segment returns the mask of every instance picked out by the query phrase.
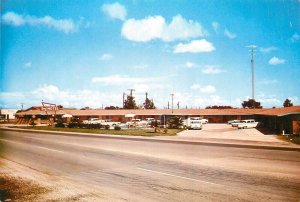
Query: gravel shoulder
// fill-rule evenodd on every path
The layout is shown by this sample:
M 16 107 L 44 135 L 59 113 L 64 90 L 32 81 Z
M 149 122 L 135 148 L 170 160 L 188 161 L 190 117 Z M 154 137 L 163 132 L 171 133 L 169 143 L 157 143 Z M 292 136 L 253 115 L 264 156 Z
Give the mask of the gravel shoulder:
M 0 201 L 47 201 L 106 201 L 110 200 L 117 201 L 123 201 L 122 199 L 108 193 L 101 192 L 97 189 L 91 185 L 86 184 L 82 183 L 75 183 L 70 180 L 56 175 L 52 175 L 44 171 L 43 172 L 26 166 L 0 157 Z

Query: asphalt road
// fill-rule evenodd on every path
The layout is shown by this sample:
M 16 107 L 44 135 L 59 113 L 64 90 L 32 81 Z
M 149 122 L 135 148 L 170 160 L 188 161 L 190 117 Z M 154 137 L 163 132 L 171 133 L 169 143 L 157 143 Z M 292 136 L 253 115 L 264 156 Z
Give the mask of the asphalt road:
M 42 172 L 72 180 L 73 183 L 81 184 L 112 194 L 121 200 L 138 201 L 300 201 L 300 153 L 295 151 L 287 151 L 241 148 L 217 146 L 170 143 L 166 142 L 138 141 L 123 139 L 83 137 L 9 131 L 0 131 L 0 137 L 1 157 L 21 164 Z

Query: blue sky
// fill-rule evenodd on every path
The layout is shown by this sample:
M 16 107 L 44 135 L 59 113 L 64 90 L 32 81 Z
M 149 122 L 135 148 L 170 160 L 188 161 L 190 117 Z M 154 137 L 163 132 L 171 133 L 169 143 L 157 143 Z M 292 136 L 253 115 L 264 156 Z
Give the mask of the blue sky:
M 209 105 L 229 105 L 241 108 L 241 102 L 251 96 L 251 69 L 249 45 L 255 45 L 255 98 L 265 107 L 280 107 L 286 98 L 292 99 L 294 105 L 300 105 L 300 0 L 267 0 L 253 1 L 183 0 L 161 1 L 157 0 L 105 1 L 94 1 L 78 0 L 74 1 L 48 0 L 3 0 L 1 7 L 1 67 L 0 108 L 20 108 L 20 102 L 26 107 L 40 104 L 41 100 L 61 104 L 67 107 L 80 107 L 89 106 L 95 108 L 112 105 L 122 106 L 122 92 L 129 93 L 128 88 L 135 88 L 134 95 L 138 104 L 143 104 L 146 91 L 158 107 L 163 109 L 171 99 L 170 93 L 174 93 L 174 103 L 180 102 L 180 107 L 205 107 Z

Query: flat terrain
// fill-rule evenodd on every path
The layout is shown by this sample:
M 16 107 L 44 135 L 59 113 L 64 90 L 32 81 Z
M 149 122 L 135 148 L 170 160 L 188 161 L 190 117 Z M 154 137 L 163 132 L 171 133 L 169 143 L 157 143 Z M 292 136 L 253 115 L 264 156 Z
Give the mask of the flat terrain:
M 300 157 L 299 152 L 219 146 L 203 145 L 173 142 L 162 142 L 136 139 L 104 137 L 91 137 L 63 135 L 43 133 L 36 133 L 5 131 L 0 130 L 1 176 L 11 175 L 16 178 L 20 177 L 30 181 L 43 188 L 48 192 L 38 194 L 38 200 L 56 200 L 61 201 L 72 200 L 89 201 L 93 200 L 112 201 L 257 201 L 300 201 Z

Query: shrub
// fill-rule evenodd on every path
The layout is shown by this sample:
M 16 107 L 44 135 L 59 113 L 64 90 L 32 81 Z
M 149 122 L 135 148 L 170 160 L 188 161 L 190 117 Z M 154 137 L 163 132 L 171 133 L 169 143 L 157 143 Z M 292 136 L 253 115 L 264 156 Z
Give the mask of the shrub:
M 105 125 L 104 127 L 107 131 L 108 129 L 109 131 L 110 127 L 109 125 Z
M 78 128 L 79 126 L 79 124 L 75 123 L 70 123 L 69 125 L 68 123 L 68 128 Z
M 121 127 L 117 125 L 113 128 L 116 130 L 121 130 Z
M 65 126 L 62 122 L 58 122 L 60 123 L 55 124 L 55 127 L 64 128 Z

